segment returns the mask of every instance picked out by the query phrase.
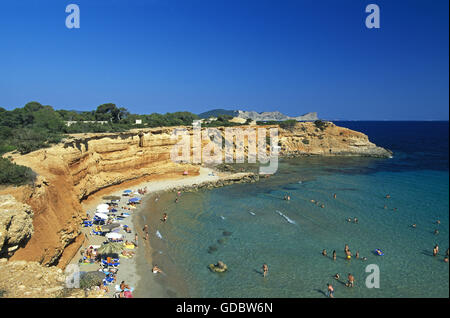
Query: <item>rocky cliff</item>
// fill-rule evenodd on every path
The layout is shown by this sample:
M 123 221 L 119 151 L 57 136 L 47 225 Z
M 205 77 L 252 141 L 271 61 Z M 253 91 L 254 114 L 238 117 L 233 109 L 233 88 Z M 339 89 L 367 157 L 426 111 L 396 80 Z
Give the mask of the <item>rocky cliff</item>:
M 16 199 L 11 195 L 0 195 L 0 257 L 11 257 L 20 246 L 25 246 L 27 242 L 31 237 L 33 233 L 33 212 L 30 206 L 16 201 Z
M 74 255 L 82 243 L 84 238 L 80 233 L 79 225 L 86 212 L 82 210 L 81 202 L 100 190 L 115 185 L 181 175 L 187 169 L 190 175 L 198 174 L 199 166 L 174 164 L 170 158 L 170 152 L 175 142 L 171 137 L 173 128 L 153 128 L 119 133 L 85 134 L 72 135 L 63 142 L 53 147 L 36 151 L 26 155 L 11 154 L 12 160 L 18 164 L 28 166 L 39 175 L 33 186 L 11 187 L 0 190 L 0 194 L 10 194 L 19 202 L 27 204 L 35 214 L 29 212 L 27 217 L 23 215 L 24 221 L 32 216 L 34 232 L 21 232 L 22 240 L 10 239 L 3 241 L 3 249 L 14 248 L 14 254 L 7 255 L 13 260 L 22 260 L 35 261 L 43 264 L 64 267 Z M 317 127 L 313 122 L 299 123 L 291 129 L 279 129 L 281 155 L 355 155 L 389 157 L 390 152 L 371 143 L 366 135 L 328 123 L 323 127 Z M 8 237 L 12 237 L 11 232 L 13 228 L 9 226 Z M 0 207 L 0 216 L 4 213 L 4 208 Z M 22 211 L 30 211 L 26 205 Z M 14 246 L 24 247 L 18 249 Z

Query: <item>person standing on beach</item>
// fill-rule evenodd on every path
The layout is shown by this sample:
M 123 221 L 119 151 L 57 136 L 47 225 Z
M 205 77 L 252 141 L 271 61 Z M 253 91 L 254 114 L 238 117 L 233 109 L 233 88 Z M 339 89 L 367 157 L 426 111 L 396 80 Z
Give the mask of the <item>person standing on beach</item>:
M 138 235 L 139 234 L 135 233 L 135 242 L 134 243 L 137 248 L 138 245 Z
M 166 222 L 168 217 L 166 212 L 165 214 L 164 212 L 162 219 L 161 220 L 162 222 Z
M 267 264 L 263 264 L 262 268 L 263 270 L 263 277 L 267 277 L 266 276 L 268 273 L 268 266 Z

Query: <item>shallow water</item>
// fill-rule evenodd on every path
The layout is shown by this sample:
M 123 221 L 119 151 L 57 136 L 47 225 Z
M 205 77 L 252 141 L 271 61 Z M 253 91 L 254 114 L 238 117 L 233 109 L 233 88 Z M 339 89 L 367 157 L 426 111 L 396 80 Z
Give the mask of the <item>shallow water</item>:
M 214 297 L 323 297 L 327 282 L 334 284 L 336 297 L 449 297 L 449 276 L 448 265 L 442 261 L 449 244 L 449 203 L 448 146 L 443 137 L 435 148 L 422 144 L 424 133 L 435 143 L 437 138 L 448 132 L 448 125 L 433 126 L 433 132 L 422 130 L 424 123 L 410 123 L 409 134 L 391 134 L 388 144 L 386 131 L 388 123 L 378 123 L 383 129 L 370 122 L 367 129 L 372 130 L 372 140 L 395 151 L 393 159 L 347 158 L 305 158 L 282 161 L 276 175 L 254 184 L 238 184 L 209 191 L 183 193 L 178 203 L 174 203 L 176 193 L 163 194 L 160 200 L 142 212 L 151 228 L 151 241 L 156 250 L 158 265 L 169 274 L 164 283 L 173 293 L 169 296 Z M 380 289 L 367 289 L 364 284 L 367 274 L 364 268 L 369 264 L 377 264 L 380 269 Z M 223 274 L 212 273 L 206 266 L 219 260 L 227 264 L 230 271 Z M 369 259 L 365 262 L 359 259 L 344 260 L 344 244 L 349 244 L 351 251 Z M 356 288 L 345 288 L 344 283 L 348 273 L 352 273 L 356 280 Z M 264 262 L 269 266 L 269 277 L 262 278 L 261 267 Z M 324 248 L 330 257 L 334 249 L 337 253 L 337 261 L 320 255 Z M 440 254 L 437 258 L 431 255 L 435 243 L 440 246 Z M 375 248 L 381 248 L 386 255 L 378 257 L 372 253 Z M 416 147 L 400 140 L 407 137 L 416 140 Z M 169 214 L 168 222 L 164 223 L 159 220 L 164 212 Z M 358 217 L 358 224 L 346 222 L 349 217 Z M 338 282 L 331 277 L 338 272 L 342 280 Z M 282 200 L 285 194 L 292 196 L 290 201 Z M 410 228 L 413 223 L 418 224 L 416 229 Z M 433 234 L 435 229 L 440 230 L 438 235 Z M 156 230 L 163 238 L 156 237 Z M 390 200 L 384 197 L 390 193 Z

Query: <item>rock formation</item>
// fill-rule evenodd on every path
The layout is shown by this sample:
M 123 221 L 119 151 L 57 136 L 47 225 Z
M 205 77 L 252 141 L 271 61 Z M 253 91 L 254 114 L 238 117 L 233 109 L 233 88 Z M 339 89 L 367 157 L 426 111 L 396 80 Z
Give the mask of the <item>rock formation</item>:
M 20 246 L 25 246 L 26 242 L 30 239 L 33 233 L 33 212 L 30 206 L 16 201 L 12 195 L 0 195 L 0 257 L 11 257 Z
M 32 168 L 39 176 L 33 186 L 10 187 L 0 190 L 0 194 L 10 194 L 18 201 L 29 205 L 34 212 L 24 207 L 23 211 L 30 211 L 27 219 L 22 211 L 23 222 L 32 218 L 34 234 L 27 230 L 15 231 L 15 227 L 9 226 L 7 233 L 9 238 L 5 239 L 5 231 L 1 228 L 0 244 L 11 250 L 10 259 L 34 261 L 47 265 L 57 265 L 64 268 L 77 251 L 85 239 L 80 230 L 81 218 L 87 214 L 82 208 L 81 202 L 98 191 L 118 184 L 181 176 L 186 169 L 190 176 L 198 174 L 199 165 L 177 164 L 171 161 L 170 152 L 176 141 L 170 137 L 174 128 L 151 128 L 118 133 L 80 134 L 72 135 L 61 143 L 50 148 L 39 150 L 22 156 L 18 154 L 8 154 L 15 163 Z M 328 123 L 324 126 L 317 127 L 314 122 L 299 123 L 291 129 L 279 129 L 280 154 L 286 156 L 323 155 L 351 155 L 389 157 L 390 152 L 371 143 L 366 135 Z M 206 186 L 213 187 L 235 182 L 231 180 Z M 245 182 L 255 182 L 255 177 L 247 176 Z M 0 215 L 7 215 L 0 205 Z

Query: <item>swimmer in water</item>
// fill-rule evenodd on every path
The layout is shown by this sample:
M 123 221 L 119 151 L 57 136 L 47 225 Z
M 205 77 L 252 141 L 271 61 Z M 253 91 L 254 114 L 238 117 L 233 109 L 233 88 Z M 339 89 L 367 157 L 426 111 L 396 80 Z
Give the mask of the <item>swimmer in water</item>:
M 358 220 L 355 216 L 354 221 L 354 223 L 358 223 Z
M 449 259 L 449 257 L 447 256 L 445 257 L 444 258 L 444 262 L 447 263 L 448 263 Z
M 387 207 L 388 206 L 384 205 L 384 209 L 387 209 Z
M 412 228 L 416 228 L 416 224 L 415 223 L 411 225 Z
M 340 276 L 337 272 L 334 277 L 337 281 L 338 280 L 340 279 Z
M 331 284 L 327 284 L 327 296 L 330 298 L 334 298 L 334 289 L 332 285 Z
M 433 250 L 433 256 L 437 256 L 437 255 L 439 252 L 439 248 L 437 244 L 436 244 Z
M 165 214 L 164 212 L 162 219 L 161 220 L 162 222 L 166 222 L 168 217 L 166 212 Z
M 388 194 L 384 197 L 388 199 L 391 197 L 390 194 Z
M 436 228 L 434 231 L 435 236 L 436 235 L 440 233 L 439 232 Z
M 335 259 L 336 261 L 336 251 L 334 250 L 332 256 L 334 261 Z
M 355 255 L 355 258 L 358 259 L 359 259 L 359 251 L 357 251 Z
M 355 280 L 353 275 L 349 273 L 348 276 L 348 281 L 346 285 L 348 287 L 354 287 L 354 282 Z
M 344 253 L 346 254 L 346 259 L 349 260 L 351 259 L 352 254 L 350 250 L 348 250 Z
M 158 273 L 162 273 L 163 275 L 163 271 L 161 269 L 160 270 L 156 264 L 155 264 L 152 269 L 152 271 L 154 274 Z
M 351 218 L 348 218 L 347 220 L 350 224 L 352 220 L 351 219 Z
M 325 248 L 322 252 L 323 257 L 324 256 L 327 256 L 327 252 Z
M 263 277 L 267 277 L 266 276 L 268 273 L 268 266 L 267 264 L 263 264 L 262 268 L 263 272 Z
M 344 251 L 345 252 L 346 252 L 350 249 L 349 248 L 348 244 L 345 244 Z
M 335 192 L 333 196 L 334 198 L 335 200 L 337 196 Z
M 435 223 L 440 224 L 440 220 L 436 220 L 438 221 Z

